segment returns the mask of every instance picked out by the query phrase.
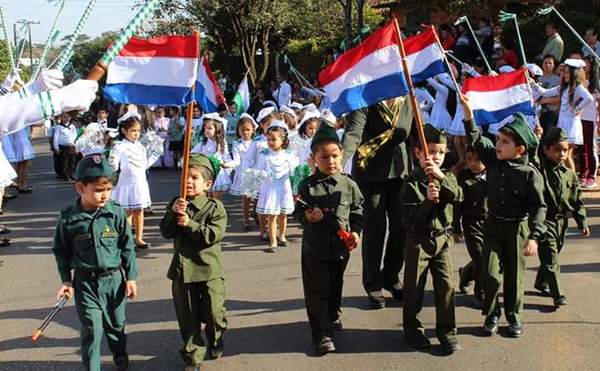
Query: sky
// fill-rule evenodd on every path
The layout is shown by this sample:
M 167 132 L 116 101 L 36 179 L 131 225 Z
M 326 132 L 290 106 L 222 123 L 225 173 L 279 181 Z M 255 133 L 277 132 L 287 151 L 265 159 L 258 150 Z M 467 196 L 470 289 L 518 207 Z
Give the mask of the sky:
M 33 43 L 44 43 L 47 38 L 57 11 L 58 7 L 44 0 L 0 0 L 7 24 L 7 30 L 12 41 L 13 38 L 13 24 L 20 19 L 27 19 L 41 22 L 31 26 Z M 97 0 L 91 15 L 83 29 L 82 33 L 91 36 L 99 36 L 102 32 L 118 30 L 125 25 L 134 13 L 133 7 L 137 0 Z M 59 39 L 73 32 L 75 27 L 88 3 L 88 0 L 66 0 L 65 5 L 56 27 L 60 32 Z M 0 37 L 4 37 L 1 32 Z

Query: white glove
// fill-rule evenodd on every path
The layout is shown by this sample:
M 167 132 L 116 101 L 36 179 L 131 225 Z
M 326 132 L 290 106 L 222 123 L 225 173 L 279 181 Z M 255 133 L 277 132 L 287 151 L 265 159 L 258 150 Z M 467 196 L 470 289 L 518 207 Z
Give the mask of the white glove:
M 58 103 L 56 106 L 62 112 L 78 111 L 81 110 L 87 111 L 92 102 L 96 99 L 96 93 L 98 90 L 98 85 L 97 81 L 87 80 L 80 79 L 60 89 L 51 92 L 52 97 L 52 101 Z
M 51 70 L 43 69 L 39 74 L 35 81 L 28 84 L 24 87 L 25 93 L 24 95 L 27 96 L 33 95 L 44 91 L 51 90 L 55 90 L 61 88 L 63 85 L 64 74 L 59 70 Z
M 12 71 L 6 78 L 2 84 L 1 87 L 3 89 L 10 92 L 12 89 L 15 83 L 17 82 L 21 85 L 23 85 L 23 83 L 19 75 L 16 71 Z

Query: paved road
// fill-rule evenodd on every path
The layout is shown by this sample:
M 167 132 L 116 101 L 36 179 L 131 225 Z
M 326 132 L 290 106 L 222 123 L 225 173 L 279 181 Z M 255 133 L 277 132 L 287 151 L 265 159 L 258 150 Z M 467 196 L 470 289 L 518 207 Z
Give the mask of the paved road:
M 558 312 L 553 311 L 550 299 L 537 296 L 532 287 L 537 258 L 529 259 L 526 286 L 525 337 L 519 340 L 509 339 L 501 335 L 493 338 L 481 338 L 480 329 L 483 318 L 471 307 L 469 298 L 457 294 L 457 317 L 462 351 L 450 357 L 444 356 L 436 345 L 428 352 L 413 352 L 403 343 L 401 329 L 401 307 L 389 298 L 386 310 L 369 311 L 361 286 L 361 259 L 359 253 L 354 253 L 347 271 L 344 292 L 344 330 L 336 336 L 339 353 L 317 358 L 312 353 L 301 287 L 299 243 L 300 232 L 295 224 L 289 231 L 292 246 L 276 254 L 265 254 L 254 233 L 242 233 L 239 208 L 234 200 L 226 200 L 230 222 L 223 253 L 227 282 L 227 305 L 230 328 L 226 334 L 224 359 L 205 363 L 205 370 L 434 370 L 443 368 L 447 370 L 600 370 L 599 350 L 600 338 L 600 228 L 600 202 L 589 201 L 593 238 L 585 240 L 571 234 L 562 257 L 564 289 L 570 304 Z M 0 270 L 0 370 L 79 370 L 79 324 L 71 302 L 34 346 L 28 337 L 54 302 L 54 295 L 60 283 L 50 249 L 53 230 L 59 210 L 72 203 L 75 197 L 73 185 L 55 179 L 43 140 L 35 140 L 38 156 L 34 162 L 31 176 L 34 193 L 22 196 L 9 203 L 10 214 L 0 220 L 12 228 L 13 246 L 0 250 L 0 258 L 4 263 Z M 160 237 L 157 225 L 166 203 L 178 190 L 178 174 L 171 171 L 153 171 L 149 177 L 156 213 L 147 222 L 147 238 L 154 247 L 138 255 L 140 296 L 128 305 L 129 350 L 132 360 L 131 370 L 175 370 L 181 367 L 177 351 L 181 343 L 170 297 L 170 283 L 165 277 L 171 254 L 171 243 Z M 432 339 L 435 320 L 431 289 L 429 284 L 424 312 L 424 322 Z M 452 253 L 456 268 L 468 259 L 463 243 L 455 245 Z M 104 347 L 106 369 L 111 370 L 109 351 Z

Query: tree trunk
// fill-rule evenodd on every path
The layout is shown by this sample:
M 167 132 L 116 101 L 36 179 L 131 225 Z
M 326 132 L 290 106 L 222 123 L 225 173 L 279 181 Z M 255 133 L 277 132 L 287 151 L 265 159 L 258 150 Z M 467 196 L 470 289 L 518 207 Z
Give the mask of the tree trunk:
M 353 34 L 352 29 L 352 4 L 353 0 L 348 0 L 344 1 L 340 0 L 341 5 L 344 9 L 344 30 L 345 38 L 349 43 L 352 39 Z
M 362 30 L 364 26 L 364 17 L 363 19 L 364 14 L 364 10 L 365 0 L 357 0 L 357 22 L 358 32 L 360 33 Z

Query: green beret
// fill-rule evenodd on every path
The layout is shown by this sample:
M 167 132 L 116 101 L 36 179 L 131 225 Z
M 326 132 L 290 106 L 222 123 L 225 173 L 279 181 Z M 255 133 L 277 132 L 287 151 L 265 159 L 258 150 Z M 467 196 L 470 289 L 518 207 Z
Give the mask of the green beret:
M 104 156 L 99 154 L 93 154 L 95 155 L 88 156 L 82 159 L 78 164 L 76 169 L 75 176 L 76 180 L 79 181 L 84 179 L 104 177 L 113 178 L 113 171 L 108 162 Z
M 312 139 L 311 146 L 313 146 L 319 142 L 324 140 L 328 140 L 336 142 L 341 143 L 338 135 L 335 128 L 326 122 L 322 122 Z
M 501 128 L 511 132 L 520 139 L 521 143 L 517 144 L 524 145 L 528 149 L 536 148 L 538 144 L 538 140 L 534 133 L 529 126 L 525 118 L 521 113 L 516 113 L 512 121 Z
M 188 166 L 200 167 L 204 167 L 208 169 L 212 174 L 214 180 L 219 172 L 220 168 L 220 161 L 212 156 L 207 157 L 207 156 L 197 153 L 191 153 L 189 159 Z
M 544 137 L 544 143 L 552 144 L 561 141 L 567 141 L 568 139 L 566 133 L 563 129 L 556 127 L 552 127 L 554 128 L 550 128 Z
M 441 131 L 432 126 L 428 124 L 427 124 L 423 127 L 425 138 L 427 143 L 442 144 L 447 144 L 447 136 L 444 131 Z

